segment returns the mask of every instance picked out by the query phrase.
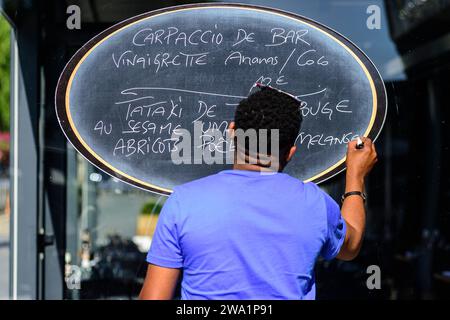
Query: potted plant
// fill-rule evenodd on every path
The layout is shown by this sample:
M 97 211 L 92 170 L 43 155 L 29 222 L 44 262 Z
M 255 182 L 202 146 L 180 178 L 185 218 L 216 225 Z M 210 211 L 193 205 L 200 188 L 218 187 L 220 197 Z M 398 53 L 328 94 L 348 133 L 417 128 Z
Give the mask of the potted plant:
M 136 235 L 141 236 L 148 236 L 152 237 L 155 230 L 158 217 L 163 205 L 162 203 L 157 201 L 157 199 L 151 199 L 145 203 L 142 207 L 138 216 Z

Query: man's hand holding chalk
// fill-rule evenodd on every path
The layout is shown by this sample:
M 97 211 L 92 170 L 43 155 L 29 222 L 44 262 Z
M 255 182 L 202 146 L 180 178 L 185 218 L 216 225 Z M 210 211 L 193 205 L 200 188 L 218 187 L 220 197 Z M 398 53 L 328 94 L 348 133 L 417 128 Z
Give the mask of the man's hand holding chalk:
M 356 145 L 356 149 L 362 149 L 364 147 L 364 143 L 358 135 L 356 142 L 357 141 Z
M 365 176 L 369 173 L 374 165 L 377 161 L 377 155 L 375 147 L 370 138 L 364 137 L 357 137 L 357 139 L 349 142 L 347 152 L 346 167 L 347 165 L 347 178 L 359 180 L 363 180 Z

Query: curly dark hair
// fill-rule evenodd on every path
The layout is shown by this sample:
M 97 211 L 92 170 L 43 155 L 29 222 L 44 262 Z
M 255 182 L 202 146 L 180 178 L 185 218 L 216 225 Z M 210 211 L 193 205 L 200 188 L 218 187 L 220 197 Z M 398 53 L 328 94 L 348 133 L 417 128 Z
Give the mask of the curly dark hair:
M 267 137 L 268 141 L 267 151 L 271 150 L 270 141 L 270 129 L 279 129 L 279 148 L 280 162 L 284 162 L 286 156 L 292 146 L 294 145 L 301 126 L 302 118 L 299 101 L 288 95 L 269 87 L 264 87 L 241 101 L 238 106 L 235 112 L 235 128 L 244 130 L 254 129 L 258 132 L 259 129 L 267 129 L 268 133 Z M 249 148 L 246 140 L 245 150 L 247 154 Z M 283 167 L 286 164 L 281 163 Z

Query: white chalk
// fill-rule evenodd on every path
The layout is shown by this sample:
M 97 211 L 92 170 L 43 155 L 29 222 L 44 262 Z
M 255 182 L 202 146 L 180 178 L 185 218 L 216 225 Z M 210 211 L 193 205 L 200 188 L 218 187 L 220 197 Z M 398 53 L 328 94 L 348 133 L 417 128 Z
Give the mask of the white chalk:
M 357 140 L 356 149 L 362 149 L 364 147 L 364 143 L 358 135 Z

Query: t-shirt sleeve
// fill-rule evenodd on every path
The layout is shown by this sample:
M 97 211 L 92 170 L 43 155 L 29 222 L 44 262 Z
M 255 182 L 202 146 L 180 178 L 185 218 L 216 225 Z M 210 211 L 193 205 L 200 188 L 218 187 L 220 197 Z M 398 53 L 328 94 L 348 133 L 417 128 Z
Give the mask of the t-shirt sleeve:
M 338 254 L 343 243 L 345 239 L 346 229 L 346 225 L 345 221 L 342 216 L 339 206 L 327 193 L 322 193 L 325 201 L 327 214 L 327 226 L 326 239 L 321 251 L 321 256 L 326 260 L 332 260 Z
M 152 240 L 150 249 L 147 255 L 147 262 L 158 266 L 170 268 L 183 268 L 183 260 L 182 253 L 179 242 L 179 234 L 178 229 L 179 221 L 177 221 L 179 214 L 179 207 L 177 197 L 175 193 L 173 193 L 166 201 L 160 213 L 155 232 Z

